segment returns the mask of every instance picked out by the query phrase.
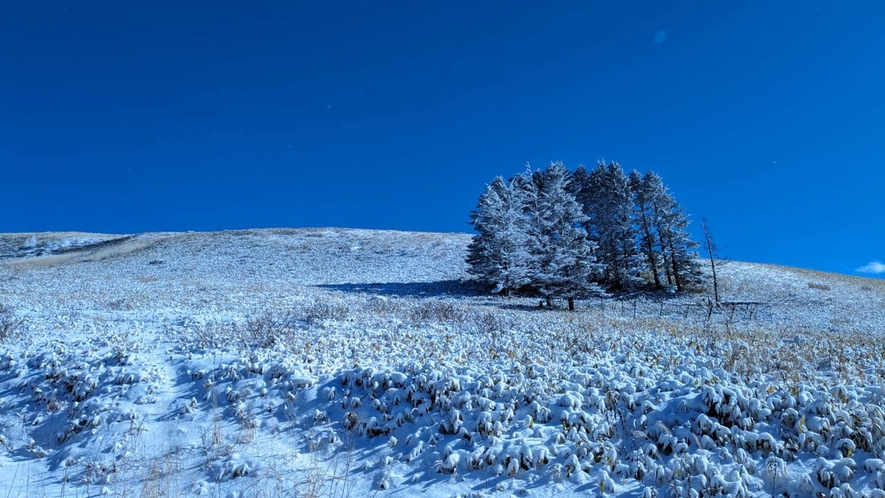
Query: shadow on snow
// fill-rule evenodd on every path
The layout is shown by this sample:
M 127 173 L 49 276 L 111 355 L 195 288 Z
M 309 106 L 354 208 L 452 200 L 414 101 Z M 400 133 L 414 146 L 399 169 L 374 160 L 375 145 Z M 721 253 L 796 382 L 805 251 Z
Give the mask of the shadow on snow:
M 331 284 L 319 285 L 315 287 L 347 293 L 365 294 L 385 296 L 417 298 L 448 297 L 474 297 L 487 296 L 488 292 L 483 286 L 473 281 L 453 280 L 442 280 L 444 281 L 422 282 L 390 283 Z

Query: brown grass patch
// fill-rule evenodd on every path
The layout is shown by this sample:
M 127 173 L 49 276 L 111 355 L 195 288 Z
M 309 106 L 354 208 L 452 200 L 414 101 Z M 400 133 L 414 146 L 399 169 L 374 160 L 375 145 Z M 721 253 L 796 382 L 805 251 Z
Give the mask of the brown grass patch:
M 830 291 L 831 287 L 829 285 L 817 283 L 815 282 L 808 282 L 807 284 L 809 288 L 819 290 L 826 291 Z
M 6 266 L 16 269 L 25 269 L 46 268 L 69 263 L 74 263 L 100 261 L 105 259 L 130 253 L 147 248 L 165 239 L 166 237 L 151 239 L 127 240 L 116 244 L 110 243 L 94 250 L 72 251 L 68 253 L 24 259 L 7 263 Z

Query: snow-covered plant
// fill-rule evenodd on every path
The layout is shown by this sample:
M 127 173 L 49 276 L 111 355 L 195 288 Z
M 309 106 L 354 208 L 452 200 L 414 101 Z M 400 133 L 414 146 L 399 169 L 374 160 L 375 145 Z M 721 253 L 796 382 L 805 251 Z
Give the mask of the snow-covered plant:
M 494 287 L 494 292 L 501 292 L 507 295 L 523 286 L 531 283 L 529 272 L 530 256 L 527 250 L 528 231 L 525 213 L 526 201 L 523 196 L 523 190 L 517 187 L 513 181 L 508 182 L 498 176 L 487 186 L 471 216 L 471 224 L 477 233 L 468 247 L 468 257 L 469 271 Z
M 15 316 L 15 313 L 8 307 L 0 303 L 0 342 L 4 342 L 15 338 L 19 332 L 22 325 L 23 321 Z

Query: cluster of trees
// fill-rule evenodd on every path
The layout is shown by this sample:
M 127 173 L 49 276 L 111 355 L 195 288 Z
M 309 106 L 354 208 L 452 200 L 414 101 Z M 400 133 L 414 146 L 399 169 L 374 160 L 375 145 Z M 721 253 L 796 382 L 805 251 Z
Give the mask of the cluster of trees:
M 652 172 L 641 174 L 635 171 L 627 175 L 617 163 L 599 163 L 591 172 L 581 166 L 573 173 L 560 163 L 554 163 L 544 170 L 527 170 L 506 181 L 498 176 L 487 186 L 471 216 L 470 223 L 477 233 L 469 247 L 468 258 L 471 273 L 490 285 L 495 293 L 533 292 L 545 297 L 549 306 L 553 298 L 568 299 L 569 309 L 574 309 L 574 299 L 610 292 L 627 292 L 645 289 L 690 289 L 703 282 L 700 261 L 695 250 L 698 246 L 686 230 L 689 220 L 659 176 Z

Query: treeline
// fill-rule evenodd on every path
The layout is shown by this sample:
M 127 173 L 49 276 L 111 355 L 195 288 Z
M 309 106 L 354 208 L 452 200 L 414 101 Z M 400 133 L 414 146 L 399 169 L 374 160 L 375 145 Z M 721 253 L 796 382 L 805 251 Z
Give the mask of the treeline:
M 469 271 L 491 287 L 494 293 L 532 293 L 546 298 L 549 307 L 553 298 L 568 300 L 569 309 L 574 309 L 574 300 L 599 294 L 658 289 L 688 290 L 700 286 L 703 278 L 696 250 L 698 245 L 687 232 L 688 218 L 656 173 L 631 172 L 628 176 L 617 163 L 600 163 L 590 172 L 580 165 L 573 174 L 562 163 L 554 163 L 544 170 L 527 170 L 506 181 L 498 176 L 487 186 L 471 216 L 470 223 L 477 233 L 469 247 L 468 255 Z

